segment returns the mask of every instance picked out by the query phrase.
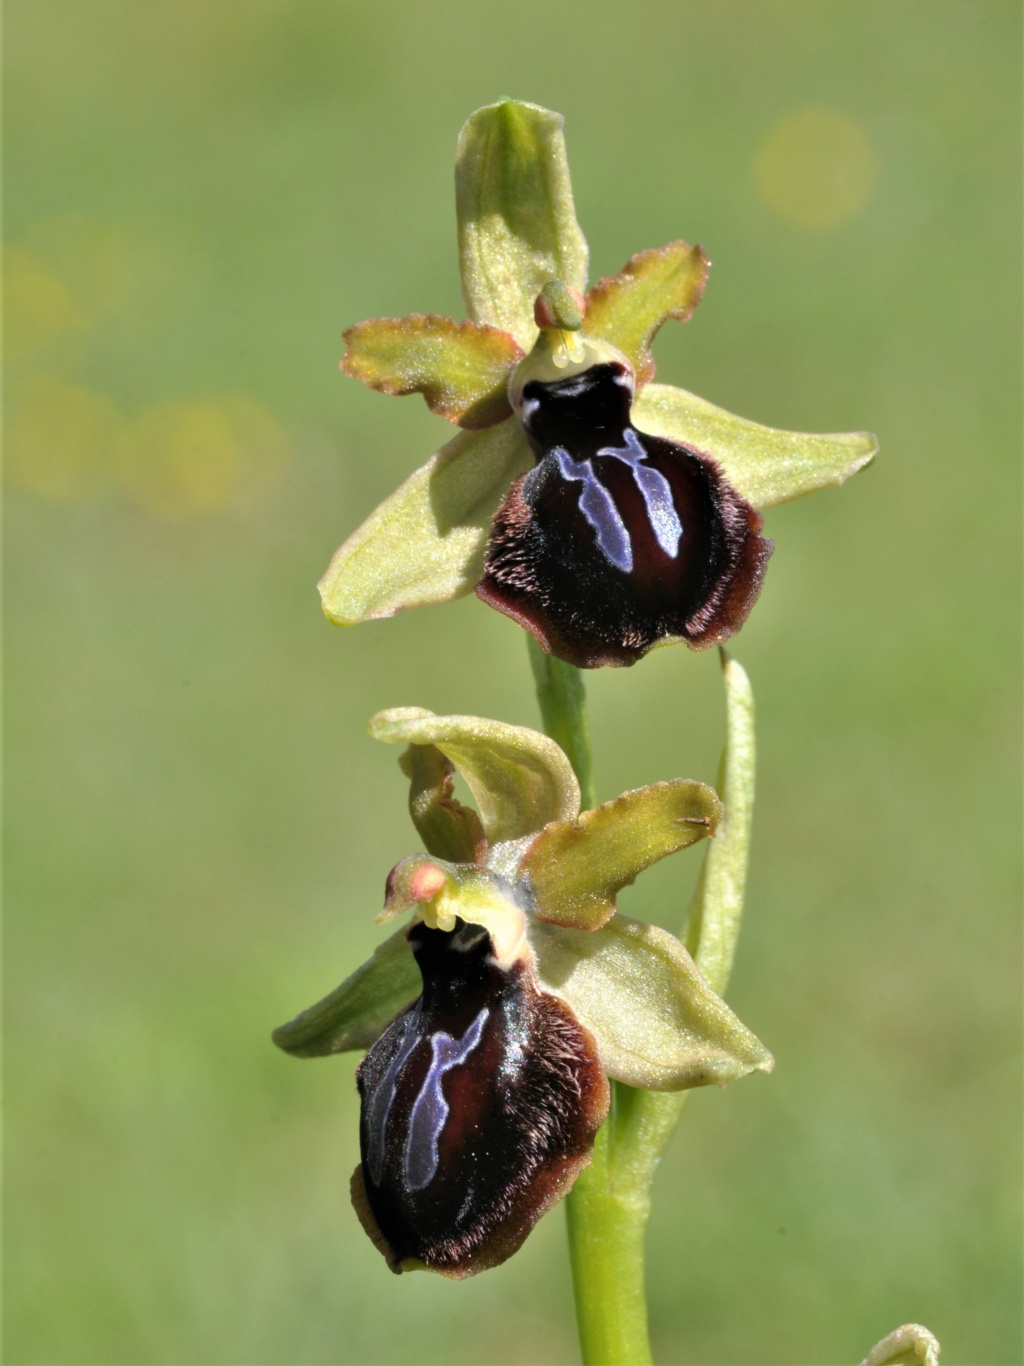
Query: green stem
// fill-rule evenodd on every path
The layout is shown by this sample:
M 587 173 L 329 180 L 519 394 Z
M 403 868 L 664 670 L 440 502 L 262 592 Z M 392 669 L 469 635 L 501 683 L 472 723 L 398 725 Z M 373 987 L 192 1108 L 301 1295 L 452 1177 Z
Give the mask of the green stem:
M 648 1192 L 616 1181 L 615 1104 L 628 1089 L 613 1082 L 613 1111 L 596 1137 L 592 1164 L 579 1177 L 566 1201 L 569 1248 L 580 1349 L 584 1366 L 649 1366 L 652 1360 L 648 1343 L 647 1314 L 644 1285 L 644 1238 L 650 1207 Z
M 613 1081 L 610 1113 L 595 1141 L 592 1163 L 578 1178 L 566 1202 L 569 1245 L 577 1323 L 584 1366 L 649 1366 L 651 1362 L 644 1283 L 644 1237 L 650 1210 L 650 1193 L 658 1163 L 681 1115 L 688 1092 L 670 1094 L 639 1091 Z M 721 655 L 727 702 L 726 742 L 718 784 L 727 811 L 714 841 L 710 844 L 689 912 L 686 943 L 713 989 L 723 993 L 731 969 L 742 911 L 754 783 L 753 703 L 745 672 L 722 651 Z M 545 654 L 531 638 L 528 644 L 545 731 L 562 746 L 579 778 L 585 810 L 595 805 L 583 683 L 577 669 Z
M 539 706 L 545 731 L 560 747 L 569 759 L 580 784 L 582 809 L 587 810 L 597 804 L 593 788 L 590 742 L 586 714 L 585 688 L 579 669 L 544 652 L 532 636 L 528 636 L 528 646 Z
M 610 1115 L 596 1137 L 592 1162 L 578 1178 L 566 1202 L 570 1258 L 578 1330 L 584 1366 L 650 1366 L 644 1282 L 644 1237 L 650 1210 L 650 1174 L 642 1177 L 634 1162 L 620 1162 L 632 1147 L 631 1120 L 639 1093 L 613 1081 Z M 580 783 L 583 810 L 595 806 L 584 685 L 579 670 L 545 653 L 530 637 L 529 650 L 544 728 L 568 756 Z

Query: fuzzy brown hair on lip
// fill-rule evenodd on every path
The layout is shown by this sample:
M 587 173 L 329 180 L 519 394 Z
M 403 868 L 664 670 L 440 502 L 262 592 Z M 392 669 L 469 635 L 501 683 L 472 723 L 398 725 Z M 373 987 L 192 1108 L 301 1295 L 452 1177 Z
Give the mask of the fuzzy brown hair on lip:
M 479 597 L 529 630 L 549 652 L 579 667 L 633 664 L 659 642 L 680 638 L 697 650 L 725 641 L 740 628 L 759 593 L 773 544 L 760 536 L 762 518 L 731 486 L 716 463 L 696 450 L 639 432 L 630 423 L 631 390 L 614 364 L 602 364 L 564 382 L 526 384 L 519 407 L 520 422 L 538 461 L 534 469 L 514 482 L 493 520 Z
M 562 1001 L 539 990 L 531 962 L 518 960 L 507 972 L 495 965 L 486 931 L 461 923 L 450 933 L 415 925 L 409 935 L 424 981 L 424 994 L 392 1022 L 361 1063 L 356 1076 L 362 1102 L 360 1132 L 362 1160 L 351 1181 L 353 1202 L 364 1228 L 396 1272 L 418 1264 L 452 1278 L 463 1278 L 498 1264 L 516 1251 L 540 1216 L 563 1196 L 590 1159 L 594 1135 L 608 1112 L 609 1088 L 593 1040 Z

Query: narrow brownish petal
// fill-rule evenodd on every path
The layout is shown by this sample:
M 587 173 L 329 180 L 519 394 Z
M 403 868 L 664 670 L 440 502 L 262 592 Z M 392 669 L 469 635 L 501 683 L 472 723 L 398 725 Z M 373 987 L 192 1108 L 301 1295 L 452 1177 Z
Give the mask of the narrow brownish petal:
M 347 347 L 340 366 L 345 373 L 382 392 L 399 395 L 421 392 L 430 408 L 451 422 L 469 429 L 481 429 L 502 421 L 512 413 L 506 393 L 508 374 L 524 354 L 515 339 L 499 328 L 468 321 L 460 323 L 444 316 L 416 314 L 397 319 L 373 319 L 354 325 L 343 334 Z
M 586 334 L 608 340 L 626 354 L 635 369 L 638 388 L 654 378 L 655 364 L 650 348 L 656 333 L 667 319 L 687 321 L 702 297 L 710 264 L 699 245 L 691 247 L 681 239 L 660 248 L 645 250 L 633 256 L 618 275 L 603 278 L 589 291 L 584 327 Z
M 614 914 L 616 894 L 655 862 L 714 833 L 721 814 L 721 804 L 712 788 L 692 780 L 676 779 L 629 792 L 581 815 L 576 822 L 554 822 L 539 833 L 523 860 L 520 871 L 527 876 L 536 899 L 536 919 L 583 930 L 595 930 Z

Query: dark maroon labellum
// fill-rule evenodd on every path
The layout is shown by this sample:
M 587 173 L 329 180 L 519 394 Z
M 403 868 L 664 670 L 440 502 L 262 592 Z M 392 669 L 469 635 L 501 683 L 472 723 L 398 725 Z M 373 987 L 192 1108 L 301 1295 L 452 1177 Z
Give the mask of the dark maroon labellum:
M 640 433 L 631 424 L 632 385 L 623 365 L 614 361 L 595 365 L 579 374 L 554 382 L 528 381 L 523 388 L 518 415 L 538 464 L 513 484 L 493 522 L 479 597 L 525 626 L 552 653 L 579 667 L 633 664 L 661 639 L 679 636 L 698 649 L 726 640 L 743 624 L 758 594 L 773 543 L 761 537 L 762 517 L 735 492 L 713 460 L 678 443 Z
M 362 1223 L 397 1272 L 410 1259 L 450 1276 L 463 1277 L 502 1262 L 518 1248 L 537 1219 L 566 1192 L 589 1159 L 593 1138 L 608 1109 L 608 1087 L 591 1038 L 561 1001 L 537 989 L 530 959 L 517 960 L 507 969 L 497 966 L 486 929 L 459 921 L 452 933 L 415 925 L 408 936 L 423 978 L 423 995 L 387 1027 L 359 1066 L 361 1164 L 353 1177 L 353 1199 Z

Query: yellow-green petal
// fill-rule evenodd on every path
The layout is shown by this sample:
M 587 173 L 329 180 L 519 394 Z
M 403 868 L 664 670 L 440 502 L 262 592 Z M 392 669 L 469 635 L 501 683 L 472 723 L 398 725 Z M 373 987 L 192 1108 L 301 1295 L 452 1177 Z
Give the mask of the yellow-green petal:
M 533 730 L 471 716 L 440 716 L 420 708 L 398 708 L 377 713 L 370 721 L 370 734 L 384 742 L 433 745 L 450 759 L 467 784 L 476 803 L 488 842 L 512 841 L 535 832 L 552 821 L 573 820 L 579 811 L 580 788 L 567 758 L 553 740 Z
M 535 898 L 537 919 L 590 931 L 605 923 L 615 912 L 615 895 L 655 862 L 714 833 L 722 808 L 714 789 L 695 781 L 679 779 L 631 791 L 580 816 L 578 821 L 554 823 L 540 832 L 522 862 L 521 872 L 528 876 Z
M 610 1077 L 631 1086 L 655 1090 L 677 1090 L 709 1084 L 724 1084 L 756 1070 L 771 1071 L 774 1061 L 767 1050 L 708 985 L 679 941 L 665 930 L 618 914 L 597 930 L 585 931 L 538 923 L 530 924 L 529 937 L 537 957 L 538 974 L 543 988 L 561 997 L 595 1038 L 602 1064 Z
M 421 392 L 430 408 L 451 422 L 468 429 L 487 428 L 512 415 L 507 395 L 508 376 L 524 353 L 509 333 L 476 322 L 457 322 L 444 316 L 416 314 L 397 319 L 372 319 L 345 330 L 346 350 L 340 366 L 345 373 L 380 391 L 398 396 Z
M 926 1327 L 919 1324 L 911 1323 L 900 1326 L 875 1345 L 859 1366 L 939 1366 L 940 1356 L 940 1342 Z
M 313 1057 L 369 1047 L 394 1017 L 421 993 L 422 980 L 403 928 L 379 945 L 370 959 L 325 998 L 273 1032 L 273 1042 L 283 1050 L 299 1057 Z
M 773 429 L 736 416 L 692 394 L 672 386 L 650 384 L 638 395 L 633 407 L 633 420 L 640 431 L 678 441 L 716 460 L 733 486 L 754 508 L 766 509 L 818 490 L 840 484 L 871 462 L 878 450 L 877 437 L 867 432 L 812 434 Z
M 602 278 L 589 292 L 584 326 L 587 334 L 610 341 L 628 357 L 634 368 L 638 385 L 646 384 L 654 377 L 655 365 L 650 347 L 655 335 L 666 320 L 686 321 L 701 300 L 710 263 L 699 245 L 692 247 L 683 241 L 674 241 L 663 247 L 644 251 L 634 255 L 618 275 Z
M 549 280 L 555 279 L 582 292 L 586 288 L 587 246 L 575 216 L 561 115 L 532 104 L 504 100 L 472 113 L 460 133 L 456 157 L 456 199 L 461 277 L 469 317 L 510 333 L 526 351 L 537 335 L 533 312 L 535 298 Z
M 319 586 L 324 613 L 336 624 L 347 625 L 393 615 L 401 609 L 454 600 L 474 590 L 481 575 L 491 519 L 511 482 L 534 464 L 517 420 L 511 419 L 484 432 L 458 434 L 385 500 L 335 554 Z

